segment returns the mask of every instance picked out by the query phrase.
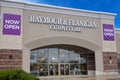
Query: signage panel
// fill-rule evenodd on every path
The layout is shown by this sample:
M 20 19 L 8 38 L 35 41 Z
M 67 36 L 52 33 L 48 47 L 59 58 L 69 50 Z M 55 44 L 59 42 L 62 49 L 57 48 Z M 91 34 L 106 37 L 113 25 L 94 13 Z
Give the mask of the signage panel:
M 21 15 L 11 14 L 3 14 L 3 34 L 14 35 L 20 35 L 21 27 Z
M 103 36 L 104 40 L 110 41 L 114 41 L 114 29 L 113 25 L 109 24 L 103 24 Z

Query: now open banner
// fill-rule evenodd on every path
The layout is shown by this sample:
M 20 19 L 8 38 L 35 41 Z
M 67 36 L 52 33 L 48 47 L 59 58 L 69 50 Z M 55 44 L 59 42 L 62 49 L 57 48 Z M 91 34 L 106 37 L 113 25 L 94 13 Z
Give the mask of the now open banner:
M 14 35 L 20 35 L 21 31 L 21 15 L 11 14 L 3 14 L 3 34 Z
M 112 24 L 103 24 L 103 36 L 104 40 L 109 41 L 114 41 L 114 28 Z

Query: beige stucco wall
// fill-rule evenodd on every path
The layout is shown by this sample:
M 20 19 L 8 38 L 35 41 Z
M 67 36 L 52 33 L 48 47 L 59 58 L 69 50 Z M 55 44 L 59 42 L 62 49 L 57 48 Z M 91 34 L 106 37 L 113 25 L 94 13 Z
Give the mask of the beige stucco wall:
M 22 9 L 14 8 L 5 7 L 1 7 L 1 19 L 0 32 L 0 49 L 22 49 L 22 33 L 23 23 L 23 19 L 22 21 L 23 18 L 22 13 L 23 15 L 23 10 Z M 21 15 L 21 35 L 9 35 L 5 34 L 7 35 L 3 34 L 2 29 L 3 31 L 3 25 L 2 27 L 3 23 L 3 14 L 5 13 L 12 14 L 16 14 Z
M 24 23 L 26 24 L 24 25 L 24 40 L 23 41 L 24 43 L 27 46 L 29 45 L 29 43 L 33 42 L 33 41 L 38 41 L 38 40 L 41 41 L 40 43 L 39 42 L 36 44 L 36 47 L 40 47 L 40 43 L 42 44 L 43 43 L 44 44 L 45 43 L 48 43 L 44 41 L 45 39 L 47 40 L 47 39 L 50 39 L 50 38 L 54 40 L 54 42 L 57 42 L 58 40 L 54 40 L 55 38 L 61 38 L 64 39 L 64 38 L 71 38 L 72 39 L 72 38 L 77 40 L 78 39 L 78 42 L 76 42 L 76 44 L 79 44 L 80 42 L 79 40 L 84 41 L 84 44 L 82 43 L 82 44 L 80 44 L 81 46 L 87 47 L 87 48 L 91 48 L 93 51 L 96 47 L 89 47 L 90 45 L 87 44 L 87 42 L 96 45 L 97 47 L 100 47 L 102 44 L 101 44 L 101 31 L 100 31 L 101 30 L 101 27 L 99 26 L 100 25 L 100 20 L 95 18 L 82 17 L 82 16 L 72 16 L 72 15 L 65 15 L 65 14 L 48 13 L 48 12 L 37 12 L 37 11 L 30 11 L 30 10 L 26 10 L 24 11 Z M 92 28 L 81 28 L 81 32 L 54 31 L 54 30 L 49 30 L 49 24 L 38 24 L 38 23 L 31 23 L 29 22 L 29 17 L 30 15 L 33 15 L 33 16 L 46 16 L 46 17 L 53 17 L 53 18 L 62 18 L 62 19 L 73 19 L 73 20 L 86 20 L 86 21 L 92 21 L 97 23 L 97 28 L 92 29 Z M 68 41 L 63 41 L 63 42 L 61 41 L 62 44 L 65 44 L 70 41 L 69 40 L 72 41 L 69 39 Z M 35 43 L 34 46 L 32 46 L 31 48 L 36 48 L 34 47 L 35 46 Z M 75 44 L 71 42 L 71 44 Z M 97 33 L 96 35 L 95 33 Z M 42 42 L 41 40 L 43 40 Z M 31 36 L 31 35 L 33 35 Z M 39 44 L 39 46 L 38 45 Z M 53 38 L 54 38 L 54 39 Z M 60 39 L 59 39 L 60 40 Z M 86 42 L 86 43 L 85 43 Z M 59 44 L 59 43 L 58 43 Z M 82 45 L 83 44 L 83 45 Z M 86 46 L 85 46 L 86 45 Z
M 120 54 L 120 30 L 116 30 L 116 41 L 117 53 Z

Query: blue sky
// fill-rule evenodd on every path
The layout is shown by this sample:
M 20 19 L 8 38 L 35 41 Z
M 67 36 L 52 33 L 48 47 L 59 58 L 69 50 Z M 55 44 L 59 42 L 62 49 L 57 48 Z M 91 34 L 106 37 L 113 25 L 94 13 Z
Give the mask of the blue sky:
M 115 18 L 115 27 L 120 29 L 120 0 L 19 0 L 20 1 L 24 1 L 36 3 L 45 4 L 59 6 L 71 8 L 82 9 L 96 11 L 108 12 L 117 14 L 117 16 Z M 19 1 L 17 0 L 15 0 L 17 1 Z

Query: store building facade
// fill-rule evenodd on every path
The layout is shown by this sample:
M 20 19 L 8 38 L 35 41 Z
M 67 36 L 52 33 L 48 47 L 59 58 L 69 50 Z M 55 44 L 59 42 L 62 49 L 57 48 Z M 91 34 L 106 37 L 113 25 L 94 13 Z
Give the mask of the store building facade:
M 118 53 L 120 53 L 119 49 L 120 45 L 118 44 L 120 40 L 119 39 L 119 29 L 116 34 L 115 32 L 114 25 L 114 19 L 116 15 L 117 14 L 100 12 L 72 9 L 59 7 L 28 3 L 8 1 L 0 1 L 0 24 L 1 22 L 0 29 L 0 69 L 9 69 L 13 68 L 22 69 L 28 72 L 37 76 L 46 76 L 79 75 L 90 75 L 113 74 L 118 74 Z

